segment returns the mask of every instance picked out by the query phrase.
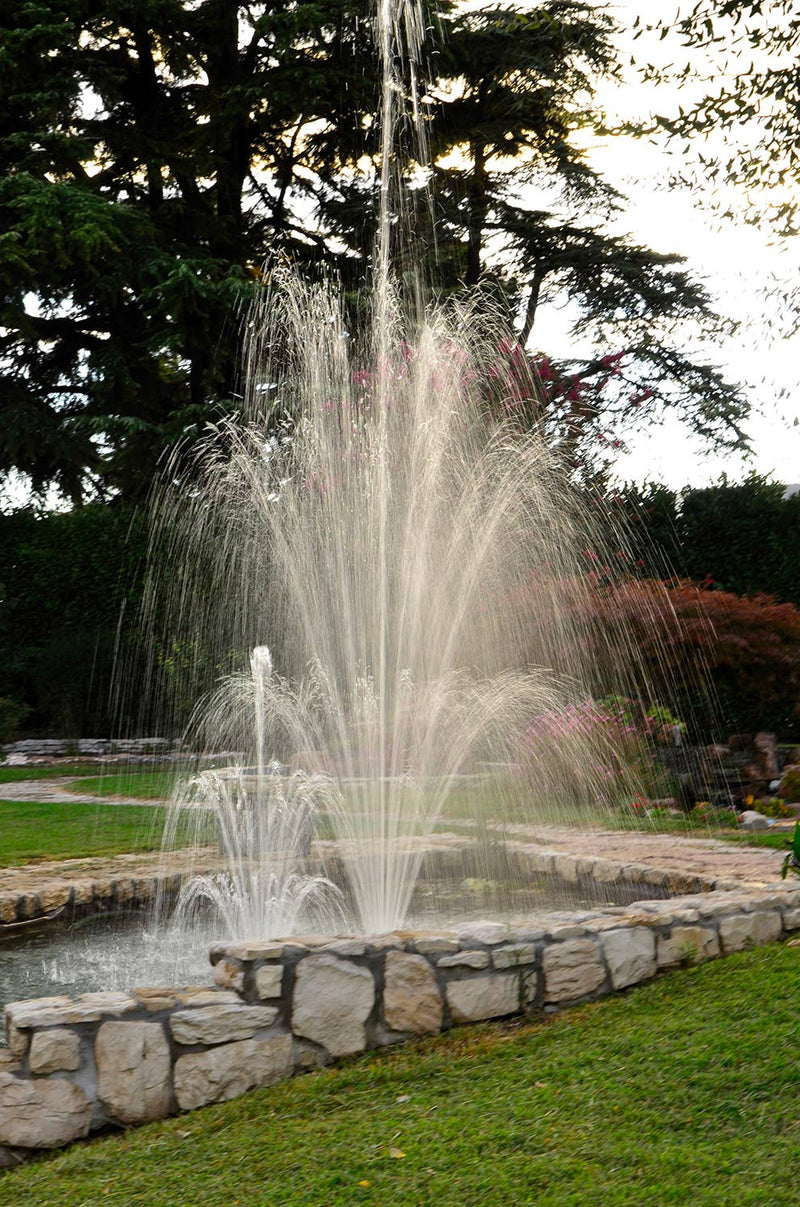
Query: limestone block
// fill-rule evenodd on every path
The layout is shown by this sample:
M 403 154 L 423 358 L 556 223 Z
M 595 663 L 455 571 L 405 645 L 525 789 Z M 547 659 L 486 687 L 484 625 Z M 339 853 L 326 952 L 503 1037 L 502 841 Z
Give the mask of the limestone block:
M 345 956 L 362 956 L 366 954 L 367 946 L 365 940 L 353 938 L 343 938 L 333 940 L 325 945 L 323 950 L 329 953 Z
M 0 923 L 10 923 L 15 921 L 16 917 L 16 907 L 17 899 L 16 894 L 5 894 L 0 899 Z
M 631 927 L 603 933 L 601 940 L 614 988 L 621 989 L 640 982 L 653 976 L 656 970 L 655 947 L 655 937 L 649 929 L 642 927 Z
M 217 1044 L 250 1038 L 259 1030 L 271 1026 L 278 1014 L 277 1008 L 271 1006 L 249 1005 L 240 1002 L 235 1004 L 223 1003 L 175 1012 L 169 1020 L 172 1037 L 178 1043 L 185 1045 L 200 1044 Z
M 578 938 L 548 945 L 543 953 L 543 968 L 545 979 L 545 1000 L 549 1002 L 560 1002 L 574 1000 L 595 992 L 604 984 L 606 977 L 599 946 L 594 940 Z
M 43 912 L 48 913 L 67 904 L 71 894 L 71 888 L 69 884 L 55 882 L 42 886 L 39 893 L 40 906 Z
M 554 856 L 554 871 L 560 878 L 570 883 L 577 883 L 578 877 L 578 863 L 574 856 L 563 854 Z
M 757 911 L 749 914 L 740 914 L 720 919 L 719 930 L 722 946 L 725 953 L 740 950 L 747 947 L 775 941 L 781 934 L 781 918 L 779 912 L 765 911 Z
M 393 1030 L 419 1035 L 438 1032 L 442 1026 L 443 1007 L 440 993 L 433 968 L 423 956 L 394 951 L 387 953 L 385 965 L 385 983 L 383 1001 L 386 1025 Z
M 325 1047 L 332 1056 L 343 1056 L 362 1051 L 366 1045 L 365 1023 L 374 1005 L 376 984 L 370 971 L 351 962 L 331 955 L 317 954 L 301 959 L 296 968 L 292 1021 L 294 1032 Z
M 483 944 L 491 946 L 508 940 L 510 927 L 504 923 L 489 921 L 477 921 L 464 927 L 457 932 L 457 936 L 462 942 Z
M 492 964 L 497 969 L 510 968 L 534 963 L 536 959 L 536 946 L 531 943 L 518 943 L 495 949 L 492 954 Z
M 176 1061 L 174 1069 L 174 1084 L 176 1100 L 180 1109 L 193 1109 L 209 1103 L 231 1099 L 257 1086 L 267 1085 L 290 1076 L 293 1070 L 293 1045 L 291 1035 L 280 1035 L 261 1040 L 247 1039 L 215 1047 L 207 1051 L 183 1055 Z
M 214 944 L 210 949 L 209 955 L 211 963 L 216 964 L 221 958 L 228 958 L 244 960 L 267 959 L 280 959 L 285 949 L 285 943 L 271 941 L 257 942 L 240 941 L 235 943 Z
M 548 938 L 554 940 L 561 940 L 581 937 L 587 933 L 587 929 L 585 925 L 572 922 L 554 925 L 548 928 L 546 932 Z
M 667 968 L 679 966 L 686 961 L 697 963 L 720 956 L 720 945 L 718 936 L 713 928 L 698 926 L 679 926 L 673 928 L 668 936 L 659 937 L 657 943 L 657 963 L 659 968 Z
M 227 989 L 242 991 L 244 983 L 244 969 L 239 965 L 228 959 L 222 959 L 214 966 L 213 977 L 215 984 Z
M 455 954 L 442 956 L 438 962 L 439 966 L 444 968 L 461 966 L 477 969 L 483 969 L 488 968 L 490 961 L 489 952 L 478 950 L 456 952 Z
M 276 998 L 280 997 L 283 977 L 283 966 L 279 964 L 263 965 L 256 971 L 255 979 L 257 994 L 260 999 Z
M 423 954 L 451 953 L 458 950 L 458 941 L 445 935 L 437 934 L 419 934 L 414 936 L 414 945 L 417 952 Z
M 88 1134 L 92 1109 L 91 1104 L 81 1088 L 63 1079 L 19 1079 L 6 1072 L 0 1072 L 0 1145 L 25 1148 L 41 1148 L 59 1147 Z
M 502 973 L 494 975 L 475 977 L 448 983 L 446 990 L 447 999 L 454 1022 L 467 1022 L 500 1017 L 519 1012 L 521 1007 L 519 977 L 510 973 Z
M 800 909 L 795 908 L 784 911 L 783 916 L 783 925 L 785 930 L 792 931 L 800 928 Z
M 170 1058 L 169 1047 L 162 1026 L 155 1022 L 108 1022 L 102 1023 L 97 1033 L 95 1044 L 99 1098 L 116 1119 L 127 1124 L 140 1123 L 164 1117 L 170 1112 Z
M 137 1002 L 127 994 L 111 991 L 81 994 L 74 1000 L 68 997 L 56 997 L 31 999 L 10 1004 L 6 1009 L 6 1020 L 18 1028 L 27 1029 L 98 1021 L 105 1014 L 121 1015 L 137 1009 Z
M 76 1071 L 80 1066 L 80 1041 L 76 1032 L 63 1028 L 55 1028 L 35 1032 L 32 1038 L 29 1061 L 31 1074 L 47 1074 L 59 1071 Z

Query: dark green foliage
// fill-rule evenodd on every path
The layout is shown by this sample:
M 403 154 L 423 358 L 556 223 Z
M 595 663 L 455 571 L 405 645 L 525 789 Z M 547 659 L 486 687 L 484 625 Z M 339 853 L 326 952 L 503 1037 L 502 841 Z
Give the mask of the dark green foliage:
M 113 687 L 113 668 L 118 657 L 127 658 L 131 673 L 135 668 L 137 606 L 141 595 L 147 535 L 143 517 L 131 509 L 96 504 L 70 512 L 39 515 L 30 510 L 0 515 L 0 694 L 31 708 L 26 728 L 66 736 L 104 736 L 121 723 Z
M 622 517 L 631 542 L 632 556 L 626 565 L 640 563 L 641 577 L 688 577 L 701 584 L 738 595 L 768 594 L 781 601 L 800 604 L 800 493 L 786 497 L 785 486 L 755 473 L 737 485 L 724 478 L 715 486 L 686 489 L 679 493 L 658 485 L 623 489 L 615 503 L 615 509 Z
M 237 408 L 238 316 L 261 282 L 264 257 L 288 259 L 311 274 L 323 264 L 340 275 L 358 322 L 371 269 L 377 195 L 374 172 L 362 170 L 376 156 L 378 79 L 369 0 L 287 1 L 243 7 L 228 0 L 113 0 L 98 7 L 75 0 L 7 0 L 0 23 L 0 378 L 5 416 L 0 438 L 0 476 L 21 470 L 38 493 L 53 483 L 68 499 L 144 495 L 163 451 L 192 438 L 208 420 Z M 548 406 L 538 420 L 556 443 L 571 426 L 602 414 L 606 428 L 628 414 L 679 408 L 691 428 L 719 443 L 739 443 L 746 402 L 709 367 L 689 360 L 672 342 L 672 331 L 687 317 L 713 329 L 706 293 L 681 270 L 677 257 L 654 254 L 609 231 L 624 201 L 587 165 L 574 135 L 601 120 L 591 97 L 596 78 L 616 71 L 611 18 L 593 5 L 567 0 L 466 12 L 439 0 L 420 69 L 423 122 L 435 160 L 433 201 L 411 188 L 407 225 L 415 234 L 398 269 L 427 263 L 446 291 L 487 277 L 529 334 L 540 305 L 570 297 L 582 307 L 579 326 L 592 332 L 598 356 L 565 368 L 581 376 L 580 396 Z M 397 175 L 417 171 L 419 154 L 406 130 L 397 145 Z M 604 356 L 623 353 L 610 374 Z

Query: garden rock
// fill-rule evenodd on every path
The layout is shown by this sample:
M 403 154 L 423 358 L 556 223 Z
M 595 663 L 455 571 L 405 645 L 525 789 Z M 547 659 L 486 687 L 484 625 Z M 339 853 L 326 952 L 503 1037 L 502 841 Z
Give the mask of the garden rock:
M 23 1148 L 59 1147 L 88 1134 L 92 1111 L 91 1103 L 81 1088 L 63 1079 L 20 1080 L 8 1073 L 0 1073 L 0 1145 Z
M 305 957 L 297 964 L 293 1004 L 292 1027 L 297 1034 L 322 1045 L 333 1057 L 349 1055 L 363 1050 L 366 1045 L 365 1024 L 375 1002 L 375 983 L 372 975 L 367 969 L 331 955 L 319 954 Z
M 58 1071 L 76 1071 L 80 1066 L 80 1041 L 76 1032 L 63 1028 L 54 1028 L 35 1033 L 31 1042 L 29 1062 L 31 1073 L 42 1075 Z
M 102 1024 L 98 1031 L 95 1043 L 99 1098 L 116 1120 L 127 1124 L 140 1123 L 165 1117 L 169 1113 L 170 1101 L 169 1082 L 171 1062 L 169 1048 L 162 1026 L 158 1023 L 109 1021 Z
M 289 1077 L 293 1067 L 292 1039 L 290 1035 L 282 1035 L 261 1040 L 247 1039 L 219 1046 L 204 1052 L 192 1053 L 179 1057 L 174 1067 L 174 1085 L 176 1100 L 181 1109 L 193 1109 L 210 1103 L 232 1099 L 258 1086 L 264 1086 Z
M 387 955 L 385 965 L 385 983 L 383 999 L 385 1024 L 393 1030 L 419 1035 L 438 1032 L 442 1026 L 443 1006 L 434 971 L 428 961 L 421 956 L 391 950 Z
M 205 1044 L 215 1044 L 250 1038 L 260 1029 L 270 1026 L 277 1016 L 277 1007 L 223 1003 L 204 1007 L 175 1012 L 170 1019 L 170 1028 L 173 1039 L 182 1045 Z
M 747 831 L 756 832 L 764 831 L 770 828 L 770 821 L 766 816 L 754 810 L 746 810 L 738 815 L 738 820 L 742 828 Z
M 520 993 L 519 980 L 516 975 L 506 973 L 492 976 L 481 976 L 449 983 L 446 988 L 447 1000 L 450 1007 L 453 1022 L 467 1022 L 500 1017 L 520 1011 Z
M 592 994 L 602 986 L 606 978 L 606 974 L 598 944 L 590 939 L 574 939 L 555 944 L 545 949 L 543 959 L 543 968 L 545 980 L 545 1001 L 557 1003 L 574 1000 Z
M 602 944 L 614 988 L 621 989 L 640 982 L 653 976 L 656 970 L 655 949 L 655 939 L 651 930 L 641 927 L 636 927 L 610 931 L 602 935 Z

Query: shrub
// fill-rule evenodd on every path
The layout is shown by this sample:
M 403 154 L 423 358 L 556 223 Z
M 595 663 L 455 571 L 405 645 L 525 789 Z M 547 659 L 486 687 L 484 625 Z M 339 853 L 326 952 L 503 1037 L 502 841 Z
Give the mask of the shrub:
M 22 723 L 32 710 L 25 704 L 8 697 L 0 697 L 0 743 L 7 743 L 13 741 Z

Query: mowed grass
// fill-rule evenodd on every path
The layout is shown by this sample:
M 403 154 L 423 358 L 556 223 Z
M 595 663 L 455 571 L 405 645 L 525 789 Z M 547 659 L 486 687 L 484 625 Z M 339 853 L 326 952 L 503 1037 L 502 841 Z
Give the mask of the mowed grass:
M 157 807 L 145 806 L 118 806 L 75 803 L 66 804 L 0 801 L 0 866 L 17 866 L 35 861 L 78 858 L 157 850 L 161 847 L 166 811 Z M 187 831 L 184 825 L 176 834 L 175 845 L 179 846 L 187 841 Z M 208 840 L 213 841 L 214 835 L 210 823 Z
M 69 791 L 82 794 L 105 797 L 121 796 L 150 800 L 165 800 L 169 798 L 181 774 L 179 770 L 172 768 L 166 770 L 152 769 L 113 771 L 100 775 L 96 774 L 72 781 L 68 787 Z
M 692 1207 L 793 1207 L 797 1203 L 796 1164 L 800 1133 L 797 1104 L 796 1019 L 800 949 L 772 946 L 660 978 L 645 987 L 561 1014 L 548 1022 L 473 1027 L 296 1079 L 199 1112 L 71 1148 L 0 1175 L 0 1204 L 4 1207 L 77 1207 L 81 1205 L 168 1207 L 280 1204 L 284 1207 L 352 1207 L 355 1203 L 393 1207 L 658 1207 L 676 1204 Z

